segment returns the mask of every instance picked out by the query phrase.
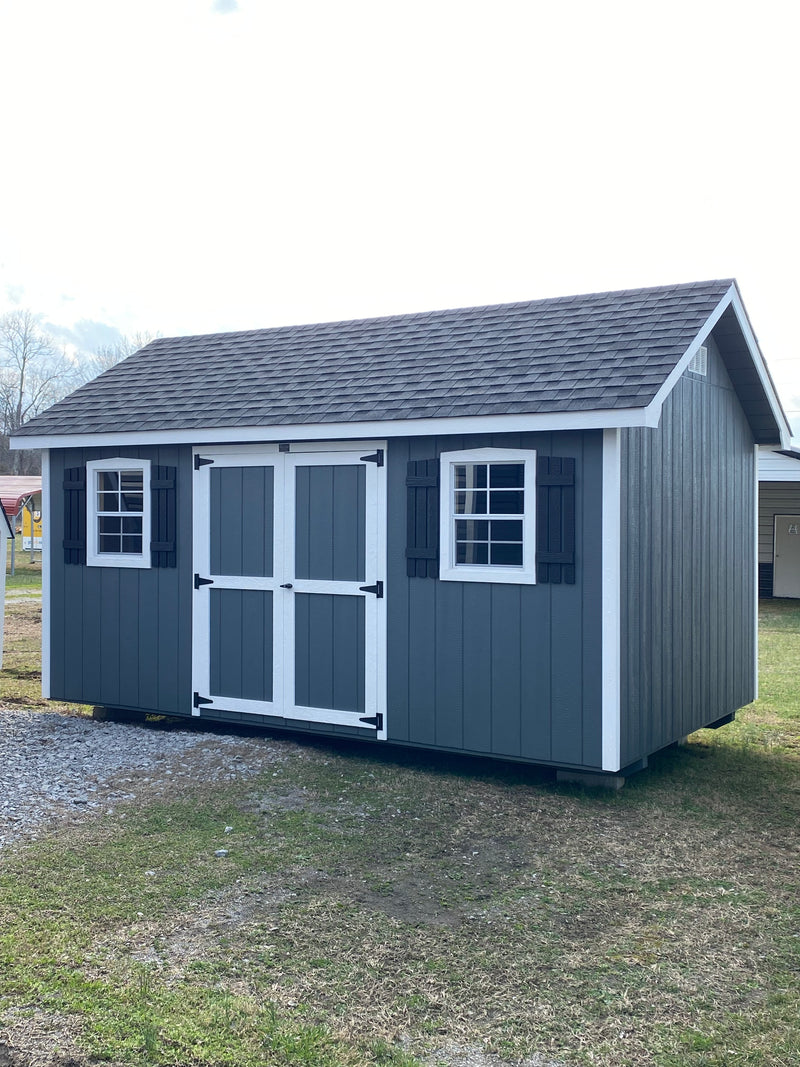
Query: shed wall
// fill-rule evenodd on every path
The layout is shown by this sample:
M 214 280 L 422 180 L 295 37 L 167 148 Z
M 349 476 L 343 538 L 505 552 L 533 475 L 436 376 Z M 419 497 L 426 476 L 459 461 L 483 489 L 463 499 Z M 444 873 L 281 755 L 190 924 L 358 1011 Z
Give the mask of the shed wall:
M 388 739 L 397 743 L 572 766 L 601 767 L 601 571 L 602 433 L 598 432 L 422 438 L 389 441 L 387 451 L 388 503 L 387 613 Z M 60 699 L 177 714 L 191 712 L 192 522 L 191 509 L 192 457 L 188 447 L 57 450 L 51 454 L 52 527 L 51 693 Z M 576 584 L 500 585 L 406 576 L 406 474 L 409 460 L 437 458 L 444 451 L 491 446 L 535 448 L 538 453 L 576 459 Z M 64 564 L 63 553 L 63 469 L 114 455 L 178 467 L 177 568 L 123 569 Z M 364 736 L 345 727 L 324 727 L 292 721 L 291 728 Z M 231 720 L 286 726 L 285 720 L 230 714 Z
M 393 440 L 388 450 L 388 738 L 408 744 L 560 764 L 601 767 L 601 560 L 602 434 L 598 432 L 426 438 Z M 576 584 L 500 585 L 406 576 L 406 477 L 408 461 L 436 459 L 444 451 L 493 446 L 535 448 L 540 455 L 574 456 L 576 463 Z
M 49 515 L 51 543 L 51 694 L 56 698 L 75 702 L 144 709 L 158 713 L 191 713 L 191 494 L 192 460 L 190 447 L 168 446 L 158 448 L 77 449 L 51 452 L 51 497 Z M 155 464 L 178 467 L 176 488 L 178 508 L 177 566 L 151 569 L 94 567 L 65 563 L 61 547 L 64 537 L 63 470 L 85 464 L 86 460 L 115 457 L 151 459 Z
M 628 764 L 751 702 L 755 691 L 755 465 L 753 436 L 714 342 L 710 344 L 708 378 L 685 373 L 665 403 L 658 429 L 630 429 L 622 431 L 622 647 L 621 666 L 622 764 Z

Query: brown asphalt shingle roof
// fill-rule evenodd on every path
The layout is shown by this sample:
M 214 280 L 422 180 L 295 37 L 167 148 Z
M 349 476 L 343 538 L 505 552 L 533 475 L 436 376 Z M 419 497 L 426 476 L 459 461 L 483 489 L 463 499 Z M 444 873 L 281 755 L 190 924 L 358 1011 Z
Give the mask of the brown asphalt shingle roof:
M 649 403 L 731 285 L 731 279 L 361 320 L 156 340 L 26 424 L 14 436 L 377 421 L 498 414 L 565 412 L 644 407 Z

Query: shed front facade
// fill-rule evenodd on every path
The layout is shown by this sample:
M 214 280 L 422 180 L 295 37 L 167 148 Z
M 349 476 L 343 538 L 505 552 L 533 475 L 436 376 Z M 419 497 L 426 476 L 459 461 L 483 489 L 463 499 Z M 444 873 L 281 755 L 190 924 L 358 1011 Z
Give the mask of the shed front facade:
M 563 770 L 612 774 L 645 764 L 648 755 L 699 727 L 726 719 L 756 695 L 756 445 L 784 441 L 789 431 L 733 282 L 725 281 L 370 320 L 191 338 L 159 339 L 22 428 L 17 446 L 42 448 L 46 508 L 44 686 L 48 697 L 119 708 L 251 723 L 547 764 Z

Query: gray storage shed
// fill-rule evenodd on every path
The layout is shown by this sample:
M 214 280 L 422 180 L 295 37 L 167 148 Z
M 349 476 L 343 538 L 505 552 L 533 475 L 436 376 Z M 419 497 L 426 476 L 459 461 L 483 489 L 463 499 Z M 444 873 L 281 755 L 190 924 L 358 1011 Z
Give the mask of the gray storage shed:
M 726 280 L 510 304 L 247 332 L 156 340 L 17 431 L 14 444 L 42 451 L 46 527 L 43 692 L 52 698 L 129 709 L 282 727 L 551 765 L 562 771 L 618 775 L 645 765 L 650 754 L 702 726 L 721 724 L 756 696 L 756 446 L 788 444 L 789 429 L 734 282 Z

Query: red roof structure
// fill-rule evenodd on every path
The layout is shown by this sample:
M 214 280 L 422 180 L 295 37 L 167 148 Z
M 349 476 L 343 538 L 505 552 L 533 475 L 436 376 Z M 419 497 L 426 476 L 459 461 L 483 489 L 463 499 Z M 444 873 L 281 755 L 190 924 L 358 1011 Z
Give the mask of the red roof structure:
M 11 476 L 0 476 L 0 500 L 7 515 L 12 518 L 17 514 L 28 498 L 36 494 L 41 494 L 42 488 L 41 476 Z

